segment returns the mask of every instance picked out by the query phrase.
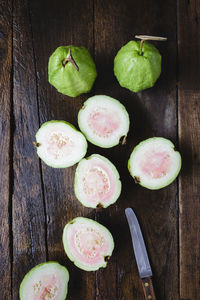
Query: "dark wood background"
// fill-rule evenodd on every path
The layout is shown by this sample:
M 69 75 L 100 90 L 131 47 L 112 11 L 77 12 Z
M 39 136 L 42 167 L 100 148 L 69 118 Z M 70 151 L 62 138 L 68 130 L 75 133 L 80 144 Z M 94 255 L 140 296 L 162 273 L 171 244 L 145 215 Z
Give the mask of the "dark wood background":
M 156 293 L 158 300 L 200 300 L 200 200 L 199 191 L 200 169 L 199 159 L 200 154 L 200 2 L 196 0 L 125 0 L 121 1 L 107 0 L 54 1 L 40 0 L 0 0 L 0 61 L 1 65 L 0 80 L 0 172 L 1 176 L 0 187 L 1 194 L 0 201 L 0 264 L 1 300 L 18 299 L 18 291 L 20 283 L 26 273 L 36 264 L 49 260 L 55 260 L 69 268 L 70 276 L 68 299 L 95 300 L 140 300 L 144 298 L 132 249 L 130 234 L 124 214 L 124 209 L 129 206 L 134 208 L 142 227 L 152 266 Z M 43 122 L 53 119 L 67 120 L 77 126 L 77 113 L 84 101 L 91 95 L 104 94 L 118 98 L 126 107 L 131 117 L 131 125 L 126 147 L 118 146 L 111 149 L 101 149 L 90 144 L 87 154 L 96 153 L 103 154 L 115 163 L 121 175 L 123 190 L 120 198 L 117 203 L 102 211 L 84 208 L 76 199 L 73 190 L 73 182 L 75 166 L 67 169 L 52 169 L 39 161 L 33 145 L 36 131 Z M 151 191 L 135 185 L 127 169 L 127 160 L 133 148 L 139 141 L 152 136 L 161 136 L 171 139 L 180 151 L 183 158 L 183 166 L 179 179 L 169 186 L 159 191 Z M 143 34 L 167 36 L 169 41 L 162 43 L 155 43 L 163 57 L 162 74 L 154 88 L 135 94 L 120 87 L 113 74 L 113 59 L 120 47 L 133 38 L 135 34 Z M 64 225 L 75 216 L 86 216 L 96 219 L 110 229 L 115 239 L 115 250 L 107 268 L 94 272 L 85 272 L 75 267 L 65 255 L 61 238 Z M 48 82 L 47 70 L 48 58 L 58 46 L 70 44 L 84 46 L 89 49 L 97 65 L 98 77 L 91 93 L 74 99 L 58 93 Z

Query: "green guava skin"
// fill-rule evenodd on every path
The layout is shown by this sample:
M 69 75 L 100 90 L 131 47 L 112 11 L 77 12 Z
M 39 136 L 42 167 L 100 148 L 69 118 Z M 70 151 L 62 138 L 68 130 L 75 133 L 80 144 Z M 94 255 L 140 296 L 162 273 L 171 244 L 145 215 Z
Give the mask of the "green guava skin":
M 81 94 L 89 92 L 91 89 L 97 76 L 96 66 L 88 50 L 84 47 L 78 47 L 71 45 L 67 46 L 61 46 L 56 49 L 49 59 L 48 70 L 48 77 L 49 83 L 53 85 L 60 93 L 67 95 L 71 97 L 75 97 Z M 70 54 L 70 49 L 72 57 L 79 69 L 78 71 L 71 62 L 67 62 L 65 66 L 63 66 L 63 62 Z
M 161 72 L 161 56 L 158 50 L 151 44 L 145 41 L 143 44 L 141 55 L 140 52 L 140 41 L 130 41 L 124 46 L 119 50 L 114 60 L 114 73 L 121 86 L 126 88 L 136 93 L 138 92 L 154 86 L 155 83 L 159 77 Z
M 20 286 L 19 292 L 20 300 L 26 300 L 26 296 L 25 298 L 24 295 L 23 291 L 25 287 L 26 283 L 26 282 L 30 280 L 32 274 L 38 271 L 39 271 L 40 267 L 48 265 L 54 265 L 61 270 L 63 270 L 63 272 L 65 272 L 66 281 L 64 294 L 62 298 L 62 300 L 65 300 L 68 292 L 68 291 L 69 273 L 67 269 L 67 268 L 55 261 L 51 261 L 43 263 L 42 263 L 34 267 L 26 274 L 21 283 Z

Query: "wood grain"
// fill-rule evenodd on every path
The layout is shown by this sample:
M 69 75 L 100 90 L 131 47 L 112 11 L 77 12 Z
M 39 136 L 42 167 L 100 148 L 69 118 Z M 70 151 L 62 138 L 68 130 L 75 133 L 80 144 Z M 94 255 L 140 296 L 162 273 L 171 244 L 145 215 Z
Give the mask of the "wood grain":
M 125 208 L 129 206 L 133 208 L 139 220 L 147 247 L 152 267 L 155 293 L 158 300 L 200 300 L 200 204 L 199 199 L 200 163 L 200 89 L 199 85 L 200 71 L 199 32 L 200 16 L 200 3 L 195 0 L 185 1 L 175 0 L 159 1 L 151 0 L 131 1 L 97 0 L 57 1 L 3 0 L 0 4 L 0 60 L 1 64 L 0 85 L 0 122 L 1 144 L 0 170 L 1 174 L 0 189 L 1 193 L 0 206 L 0 241 L 1 259 L 0 263 L 1 295 L 2 300 L 19 300 L 18 290 L 21 280 L 28 270 L 35 265 L 46 260 L 55 260 L 66 266 L 70 273 L 69 293 L 67 299 L 106 300 L 143 300 L 144 296 L 141 282 L 139 278 L 127 222 L 124 213 Z M 126 145 L 108 149 L 102 149 L 89 144 L 87 156 L 93 153 L 102 154 L 111 160 L 119 170 L 123 186 L 122 193 L 117 203 L 104 210 L 85 209 L 76 199 L 73 189 L 75 167 L 64 169 L 53 169 L 40 162 L 33 145 L 35 134 L 40 125 L 46 121 L 54 119 L 67 120 L 77 127 L 77 113 L 83 102 L 91 95 L 105 94 L 118 99 L 124 104 L 130 114 L 131 126 Z M 159 191 L 151 191 L 135 185 L 127 169 L 127 162 L 134 145 L 151 136 L 161 136 L 171 139 L 180 150 L 183 158 L 183 165 L 179 181 Z M 152 42 L 162 54 L 162 74 L 155 86 L 148 90 L 135 94 L 119 86 L 113 72 L 113 59 L 120 47 L 132 39 L 137 34 L 168 36 L 168 42 Z M 86 216 L 96 220 L 108 227 L 114 237 L 115 249 L 107 268 L 94 272 L 84 272 L 75 267 L 65 255 L 62 243 L 62 231 L 68 221 L 77 216 Z M 55 88 L 48 83 L 48 72 L 47 67 L 49 57 L 58 46 L 70 44 L 87 47 L 94 58 L 97 66 L 98 77 L 91 92 L 74 99 L 58 93 Z
M 144 299 L 142 285 L 139 278 L 132 248 L 131 240 L 126 219 L 124 213 L 125 208 L 130 206 L 134 208 L 142 227 L 153 269 L 156 294 L 159 299 L 178 299 L 178 266 L 177 229 L 177 186 L 176 182 L 161 191 L 150 191 L 135 185 L 127 169 L 127 161 L 134 146 L 143 139 L 154 136 L 161 136 L 169 138 L 177 144 L 176 86 L 176 3 L 172 1 L 148 1 L 144 0 L 137 2 L 125 0 L 123 1 L 95 1 L 95 58 L 99 75 L 95 87 L 95 94 L 105 94 L 119 99 L 126 107 L 130 115 L 131 125 L 126 145 L 104 150 L 95 148 L 99 152 L 109 158 L 116 164 L 121 176 L 123 187 L 121 196 L 115 205 L 108 208 L 97 217 L 99 221 L 108 226 L 114 235 L 116 246 L 109 268 L 98 275 L 98 283 L 103 299 Z M 154 88 L 135 94 L 119 86 L 113 72 L 113 59 L 120 47 L 132 39 L 137 34 L 143 34 L 169 37 L 167 43 L 155 43 L 162 55 L 163 59 L 162 74 Z M 109 272 L 109 288 L 106 281 Z
M 10 196 L 11 196 L 9 190 L 11 187 L 10 178 L 10 156 L 9 158 L 10 150 L 10 114 L 12 98 L 12 1 L 1 1 L 0 6 L 0 63 L 1 67 L 0 80 L 0 132 L 1 139 L 0 148 L 1 157 L 0 155 L 0 172 L 1 176 L 0 185 L 0 191 L 1 195 L 0 200 L 0 249 L 1 253 L 0 264 L 0 279 L 2 288 L 1 291 L 1 298 L 10 300 L 12 295 L 11 282 L 11 270 L 12 256 L 11 249 L 12 245 L 11 226 Z
M 39 110 L 40 123 L 53 119 L 68 121 L 77 127 L 77 114 L 83 102 L 88 96 L 88 94 L 80 97 L 71 98 L 61 94 L 52 86 L 48 82 L 48 71 L 47 67 L 49 57 L 58 46 L 73 44 L 79 46 L 85 46 L 93 55 L 93 2 L 91 1 L 60 1 L 58 6 L 55 1 L 42 1 L 38 0 L 31 3 L 31 13 L 33 28 L 33 34 L 38 80 Z M 42 169 L 45 201 L 48 221 L 47 226 L 48 255 L 50 260 L 57 260 L 68 268 L 70 273 L 69 292 L 68 299 L 86 299 L 90 300 L 95 298 L 95 273 L 81 271 L 71 263 L 64 252 L 62 241 L 62 234 L 65 224 L 75 217 L 80 216 L 88 216 L 94 218 L 94 210 L 85 209 L 77 200 L 74 194 L 73 188 L 74 174 L 76 166 L 65 169 L 53 169 L 42 163 Z
M 35 139 L 35 134 L 39 126 L 37 99 L 37 89 L 34 62 L 34 51 L 32 41 L 32 31 L 29 16 L 29 9 L 27 1 L 22 1 L 14 0 L 13 21 L 13 59 L 14 68 L 13 81 L 14 79 L 13 93 L 14 111 L 13 109 L 14 118 L 13 163 L 14 172 L 13 193 L 13 299 L 18 299 L 18 292 L 20 283 L 24 276 L 33 266 L 46 260 L 45 231 L 45 219 L 40 170 L 39 161 L 33 143 Z
M 200 57 L 199 53 L 200 43 L 200 5 L 198 1 L 178 1 L 178 42 L 179 72 L 178 97 L 179 109 L 179 129 L 180 147 L 183 159 L 183 166 L 181 175 L 179 188 L 180 200 L 180 299 L 190 299 L 195 300 L 200 299 L 200 195 L 200 190 L 199 186 L 200 178 L 200 153 L 199 149 L 200 143 L 200 87 L 199 83 L 200 73 Z

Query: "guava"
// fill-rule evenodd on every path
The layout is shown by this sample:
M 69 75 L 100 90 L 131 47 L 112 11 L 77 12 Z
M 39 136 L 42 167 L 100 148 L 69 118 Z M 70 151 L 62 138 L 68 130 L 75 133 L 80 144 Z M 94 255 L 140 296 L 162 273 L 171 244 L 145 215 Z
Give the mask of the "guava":
M 52 120 L 45 123 L 40 127 L 36 134 L 36 142 L 34 143 L 37 148 L 37 153 L 40 158 L 48 165 L 54 168 L 65 168 L 71 166 L 75 164 L 79 161 L 85 156 L 87 149 L 87 142 L 85 138 L 81 132 L 77 130 L 73 125 L 65 121 Z
M 140 143 L 134 148 L 132 153 L 128 162 L 128 168 L 136 183 L 138 183 L 144 187 L 152 190 L 156 190 L 165 187 L 175 180 L 179 173 L 181 168 L 181 156 L 179 152 L 175 150 L 174 144 L 169 140 L 165 138 L 159 137 L 154 137 L 146 140 Z
M 81 94 L 89 92 L 91 89 L 97 76 L 96 66 L 88 50 L 84 47 L 78 47 L 71 45 L 67 46 L 61 46 L 56 49 L 49 59 L 48 70 L 48 75 L 49 83 L 53 85 L 60 93 L 67 95 L 71 97 L 75 97 Z
M 108 96 L 102 95 L 97 95 L 90 98 L 86 101 L 84 103 L 78 114 L 78 120 L 79 128 L 90 142 L 100 147 L 108 148 L 118 145 L 122 138 L 124 144 L 126 137 L 129 130 L 129 116 L 124 106 L 117 100 Z
M 78 199 L 84 206 L 94 208 L 99 207 L 103 207 L 105 208 L 114 203 L 119 198 L 121 191 L 121 183 L 118 172 L 115 166 L 108 159 L 103 156 L 96 154 L 91 155 L 91 156 L 81 160 L 76 168 L 74 184 L 74 188 L 75 194 Z
M 63 240 L 64 248 L 66 253 L 69 258 L 77 267 L 86 271 L 95 271 L 102 267 L 106 267 L 107 263 L 111 256 L 114 248 L 114 241 L 112 236 L 109 230 L 105 227 L 97 222 L 87 218 L 83 217 L 78 217 L 67 223 L 65 227 L 63 233 Z
M 29 271 L 25 276 L 20 286 L 19 292 L 20 300 L 47 300 L 45 299 L 54 300 L 65 300 L 67 295 L 68 289 L 69 274 L 67 269 L 63 266 L 56 262 L 46 262 L 48 263 L 43 263 L 36 266 Z
M 141 50 L 140 47 L 140 41 L 130 41 L 119 50 L 114 60 L 114 73 L 120 85 L 136 93 L 138 92 L 154 86 L 155 83 L 159 77 L 161 72 L 161 56 L 158 50 L 151 44 L 145 41 Z

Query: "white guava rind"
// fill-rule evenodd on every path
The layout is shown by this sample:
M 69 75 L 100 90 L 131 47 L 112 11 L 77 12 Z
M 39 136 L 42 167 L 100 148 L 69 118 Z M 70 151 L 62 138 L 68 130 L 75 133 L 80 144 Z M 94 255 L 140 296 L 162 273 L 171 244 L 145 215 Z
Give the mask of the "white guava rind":
M 83 134 L 79 131 L 71 124 L 68 122 L 60 120 L 50 120 L 52 121 L 45 122 L 39 129 L 36 134 L 36 143 L 38 143 L 37 149 L 37 153 L 40 158 L 49 166 L 55 168 L 66 168 L 71 166 L 75 164 L 81 160 L 85 155 L 87 151 L 87 142 Z M 74 141 L 78 141 L 78 146 L 76 150 L 77 150 L 76 157 L 74 157 L 74 152 L 70 159 L 67 157 L 65 162 L 64 160 L 60 162 L 58 161 L 56 162 L 49 158 L 45 146 L 45 142 L 43 143 L 44 138 L 46 133 L 50 128 L 54 129 L 54 126 L 61 126 L 63 131 L 64 130 L 65 130 L 73 137 Z
M 173 143 L 169 140 L 165 138 L 159 137 L 153 137 L 139 143 L 133 150 L 131 154 L 130 158 L 128 162 L 128 168 L 131 175 L 131 176 L 137 180 L 137 176 L 139 179 L 139 184 L 144 187 L 153 190 L 155 190 L 163 188 L 167 186 L 175 180 L 179 173 L 181 168 L 181 156 L 179 152 L 174 149 L 175 147 Z M 158 179 L 150 180 L 146 178 L 145 177 L 142 173 L 142 171 L 138 171 L 137 163 L 139 155 L 140 155 L 141 149 L 149 145 L 153 145 L 151 144 L 154 143 L 158 145 L 162 145 L 171 155 L 171 158 L 173 162 L 173 164 L 171 172 L 168 172 L 167 176 L 164 177 L 158 181 Z
M 43 263 L 37 265 L 28 272 L 23 279 L 20 285 L 19 293 L 20 299 L 21 300 L 32 300 L 28 298 L 27 298 L 30 293 L 30 290 L 28 286 L 31 279 L 31 284 L 32 282 L 34 277 L 37 277 L 37 273 L 39 273 L 42 269 L 43 273 L 45 271 L 51 270 L 52 267 L 57 273 L 58 271 L 62 277 L 63 275 L 63 295 L 57 300 L 65 300 L 67 295 L 68 290 L 69 274 L 67 268 L 61 265 L 57 262 L 51 261 Z M 26 288 L 28 289 L 27 294 L 26 292 Z
M 86 271 L 95 271 L 103 267 L 104 269 L 107 265 L 107 261 L 103 259 L 103 263 L 96 265 L 91 265 L 85 264 L 80 261 L 77 261 L 77 259 L 72 253 L 70 249 L 70 245 L 68 244 L 67 237 L 67 232 L 69 228 L 69 227 L 78 222 L 79 223 L 88 224 L 88 225 L 97 227 L 106 234 L 108 239 L 109 239 L 109 250 L 107 253 L 103 253 L 103 257 L 108 256 L 110 258 L 114 249 L 114 241 L 112 235 L 108 229 L 104 226 L 97 222 L 91 219 L 83 217 L 76 217 L 65 225 L 63 232 L 63 243 L 65 252 L 69 259 L 79 268 Z
M 98 204 L 105 208 L 112 204 L 116 202 L 119 197 L 121 193 L 121 183 L 119 173 L 113 163 L 105 157 L 98 154 L 94 154 L 90 156 L 81 160 L 78 165 L 76 169 L 74 183 L 74 191 L 77 198 L 85 207 L 96 208 Z M 80 180 L 82 180 L 82 173 L 81 175 L 82 169 L 82 165 L 93 159 L 93 158 L 97 158 L 98 159 L 105 164 L 106 164 L 107 168 L 109 168 L 115 178 L 115 186 L 116 184 L 115 192 L 111 199 L 108 202 L 104 204 L 100 202 L 101 203 L 91 203 L 86 200 L 82 194 L 83 194 L 82 189 L 81 191 L 79 187 L 80 185 Z
M 88 141 L 89 141 L 93 144 L 103 148 L 110 148 L 115 146 L 119 144 L 121 137 L 126 137 L 128 133 L 129 129 L 130 122 L 128 113 L 123 105 L 117 100 L 111 97 L 104 95 L 98 95 L 91 97 L 84 102 L 83 107 L 79 110 L 78 117 L 78 124 L 81 131 L 84 134 Z M 120 119 L 121 123 L 120 129 L 113 134 L 106 138 L 98 136 L 96 133 L 92 132 L 91 128 L 89 126 L 87 121 L 87 117 L 92 108 L 96 108 L 97 106 L 101 107 L 105 106 L 106 107 L 110 106 L 109 110 L 113 109 L 113 110 L 118 112 L 120 116 L 121 120 Z

